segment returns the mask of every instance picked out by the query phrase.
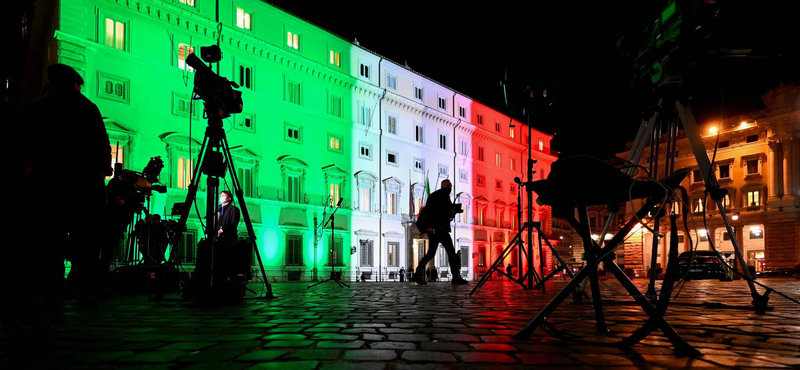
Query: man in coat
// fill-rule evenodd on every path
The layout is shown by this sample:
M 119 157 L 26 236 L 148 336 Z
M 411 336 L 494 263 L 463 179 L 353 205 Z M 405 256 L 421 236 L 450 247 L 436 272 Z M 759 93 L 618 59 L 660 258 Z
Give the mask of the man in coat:
M 240 219 L 240 212 L 238 208 L 232 204 L 233 198 L 232 193 L 226 190 L 221 192 L 219 199 L 220 199 L 220 205 L 218 209 L 218 226 L 217 239 L 231 244 L 234 243 L 238 240 L 238 226 Z
M 424 275 L 427 263 L 434 258 L 438 245 L 442 244 L 448 256 L 449 263 L 453 276 L 452 285 L 459 285 L 469 284 L 466 280 L 460 277 L 460 260 L 457 255 L 449 232 L 451 231 L 450 224 L 456 213 L 462 212 L 460 208 L 455 207 L 449 198 L 453 183 L 446 179 L 441 182 L 441 188 L 430 194 L 425 206 L 420 213 L 417 223 L 419 230 L 427 233 L 429 238 L 429 249 L 418 265 L 412 281 L 420 285 L 426 284 Z

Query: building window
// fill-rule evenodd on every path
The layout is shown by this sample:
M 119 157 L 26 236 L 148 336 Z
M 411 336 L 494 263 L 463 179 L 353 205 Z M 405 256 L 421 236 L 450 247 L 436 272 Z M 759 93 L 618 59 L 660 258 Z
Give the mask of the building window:
M 485 176 L 481 175 L 478 175 L 477 178 L 477 185 L 480 186 L 485 187 L 486 179 L 485 181 Z
M 360 109 L 360 123 L 365 126 L 370 127 L 371 125 L 371 109 L 365 105 L 362 105 Z
M 237 70 L 238 77 L 238 81 L 239 85 L 243 88 L 249 89 L 253 90 L 253 67 L 245 64 L 238 63 L 238 72 Z
M 462 117 L 466 117 L 466 111 L 465 107 L 459 107 L 459 116 Z
M 483 161 L 484 161 L 484 148 L 479 146 L 478 149 L 478 160 Z
M 443 110 L 446 109 L 446 99 L 442 98 L 438 98 L 438 107 Z
M 486 265 L 486 247 L 482 246 L 478 248 L 478 264 L 476 264 L 480 267 L 485 267 Z
M 692 182 L 693 184 L 698 183 L 702 183 L 703 181 L 701 171 L 698 169 L 696 169 L 692 171 Z
M 194 53 L 194 49 L 190 45 L 183 43 L 179 43 L 178 58 L 178 65 L 179 69 L 188 71 L 193 73 L 194 69 L 186 63 L 186 59 L 187 59 L 189 55 Z
M 299 50 L 299 36 L 297 33 L 293 33 L 289 31 L 288 33 L 287 31 L 287 46 L 288 46 L 297 50 Z
M 495 131 L 499 133 L 501 130 L 501 124 L 499 122 L 495 122 Z
M 447 166 L 443 165 L 440 164 L 438 168 L 438 173 L 441 178 L 448 178 L 449 174 L 449 170 Z
M 193 6 L 195 5 L 195 0 L 179 0 L 180 3 L 183 4 L 194 7 Z
M 115 168 L 116 163 L 125 163 L 125 153 L 126 145 L 122 145 L 120 142 L 120 145 L 110 144 L 111 156 L 111 168 Z M 114 176 L 106 176 L 104 180 L 111 180 Z
M 731 208 L 731 199 L 730 194 L 725 194 L 721 202 L 722 204 L 723 209 L 730 210 Z
M 544 151 L 544 145 L 543 141 L 540 140 L 538 143 L 539 151 Z
M 750 143 L 758 141 L 759 137 L 759 135 L 757 134 L 753 135 L 750 135 L 746 137 L 746 143 Z
M 414 89 L 414 97 L 418 100 L 423 100 L 423 88 L 421 87 L 415 86 Z
M 495 210 L 496 222 L 496 226 L 499 227 L 503 227 L 504 221 L 504 208 L 496 208 Z
M 366 142 L 360 142 L 359 145 L 359 157 L 364 159 L 368 159 L 371 160 L 372 158 L 372 144 L 370 144 Z
M 98 72 L 98 97 L 125 103 L 129 103 L 130 99 L 129 92 L 130 80 L 125 78 L 101 72 Z
M 399 213 L 399 194 L 394 192 L 390 192 L 392 193 L 387 193 L 387 213 L 393 215 L 398 215 Z
M 199 114 L 197 113 L 203 109 L 193 105 L 189 95 L 185 94 L 181 94 L 174 92 L 172 94 L 172 114 L 178 116 L 185 117 L 189 117 L 190 114 L 195 118 L 199 119 Z
M 127 50 L 126 43 L 127 38 L 126 33 L 128 28 L 126 23 L 119 20 L 106 17 L 104 20 L 104 45 L 124 51 Z
M 447 150 L 447 138 L 446 134 L 440 133 L 439 134 L 439 148 L 445 150 Z
M 388 74 L 387 75 L 387 86 L 388 88 L 396 91 L 397 90 L 396 81 L 396 77 L 392 75 Z
M 516 171 L 515 160 L 514 158 L 510 158 L 510 168 L 512 171 Z
M 466 156 L 468 152 L 468 146 L 466 141 L 460 141 L 460 153 L 462 156 Z
M 392 115 L 388 115 L 387 124 L 388 133 L 396 135 L 397 133 L 397 117 Z
M 416 142 L 423 143 L 424 143 L 424 127 L 420 125 L 416 125 L 416 134 L 415 138 Z
M 730 179 L 730 166 L 731 165 L 727 164 L 725 165 L 721 165 L 718 167 L 719 173 L 719 178 L 722 179 Z
M 440 273 L 445 271 L 445 268 L 449 266 L 448 256 L 444 248 L 438 248 L 437 252 L 439 263 L 439 267 L 441 268 Z
M 252 133 L 255 133 L 255 124 L 254 115 L 250 113 L 240 113 L 235 115 L 234 119 L 235 123 L 234 127 L 238 130 L 244 131 Z
M 328 113 L 333 116 L 341 118 L 342 116 L 342 98 L 338 96 L 333 95 L 329 95 L 329 100 Z
M 483 116 L 479 114 L 476 115 L 476 120 L 479 125 L 483 125 Z
M 459 173 L 459 180 L 462 182 L 468 182 L 468 174 L 466 171 L 460 170 Z
M 721 148 L 725 148 L 730 147 L 730 141 L 728 140 L 724 140 L 726 141 L 720 141 L 718 147 Z M 676 158 L 677 156 L 677 151 L 676 153 Z
M 395 166 L 399 165 L 399 161 L 398 154 L 397 152 L 393 152 L 387 151 L 387 163 Z
M 760 206 L 761 202 L 760 201 L 760 191 L 756 190 L 750 190 L 752 191 L 748 191 L 745 193 L 745 197 L 746 205 L 749 207 L 755 207 Z
M 178 157 L 177 164 L 177 188 L 180 189 L 186 190 L 191 183 L 194 169 L 194 164 L 192 159 L 186 156 Z
M 302 251 L 303 247 L 302 243 L 303 239 L 302 235 L 286 235 L 286 266 L 303 266 L 303 261 L 302 259 L 303 255 Z
M 469 260 L 468 262 L 469 256 L 469 247 L 467 246 L 462 246 L 464 245 L 460 246 L 460 251 L 461 267 L 465 267 L 469 266 Z
M 301 185 L 300 176 L 289 175 L 287 176 L 286 189 L 286 202 L 301 203 L 301 198 L 302 192 Z
M 285 100 L 289 102 L 294 104 L 301 105 L 301 83 L 296 81 L 287 80 L 286 87 L 286 93 Z
M 246 12 L 241 8 L 237 8 L 237 13 L 236 11 L 237 16 L 236 23 L 237 27 L 244 29 L 250 30 L 251 28 L 251 14 Z
M 496 184 L 495 189 L 501 191 L 502 191 L 503 185 L 502 181 L 498 179 L 496 179 L 495 186 Z
M 328 133 L 328 150 L 339 153 L 342 153 L 342 138 L 341 136 Z
M 363 240 L 359 240 L 360 248 L 360 266 L 373 266 L 373 251 L 374 253 L 373 247 L 374 243 L 373 240 L 367 240 L 361 239 Z
M 255 189 L 255 183 L 254 168 L 250 166 L 243 166 L 239 164 L 236 169 L 237 171 L 237 176 L 241 185 L 243 192 L 244 197 L 251 197 L 255 196 L 254 187 Z
M 328 191 L 329 195 L 330 205 L 331 207 L 335 207 L 338 202 L 340 198 L 340 196 L 341 184 L 337 183 L 331 183 L 330 182 Z
M 760 173 L 759 162 L 761 162 L 757 159 L 753 159 L 751 160 L 747 160 L 746 163 L 746 174 L 749 175 L 759 174 Z
M 502 158 L 500 153 L 496 153 L 496 166 L 501 167 L 502 167 Z
M 361 63 L 360 66 L 360 76 L 361 76 L 368 79 L 370 78 L 369 74 L 370 72 L 370 68 L 369 66 L 364 64 L 365 63 Z
M 511 194 L 517 194 L 517 188 L 516 184 L 511 183 L 510 186 L 509 190 Z
M 343 238 L 339 236 L 333 236 L 333 246 L 330 246 L 330 236 L 327 237 L 327 242 L 329 246 L 334 251 L 334 255 L 333 266 L 345 266 L 344 260 Z M 331 266 L 331 261 L 328 261 L 324 266 Z
M 414 158 L 414 169 L 419 172 L 424 172 L 424 159 L 416 158 Z
M 377 182 L 377 177 L 372 174 L 365 171 L 360 171 L 355 174 L 356 180 L 356 186 L 358 189 L 358 209 L 362 211 L 370 212 L 374 211 L 372 197 L 375 185 Z
M 285 128 L 284 133 L 285 133 L 284 140 L 297 143 L 302 143 L 302 129 L 301 127 L 289 124 L 285 124 Z
M 705 211 L 704 210 L 703 198 L 694 198 L 692 204 L 693 202 L 693 212 L 698 213 Z
M 762 229 L 758 226 L 751 226 L 750 229 L 749 239 L 763 239 L 764 237 L 764 233 Z
M 388 266 L 395 267 L 399 266 L 399 242 L 387 242 L 388 250 Z
M 510 128 L 509 131 L 510 138 L 514 139 L 515 137 L 515 130 L 514 128 Z
M 329 53 L 329 63 L 338 67 L 341 65 L 340 58 L 340 53 L 332 50 L 330 50 Z

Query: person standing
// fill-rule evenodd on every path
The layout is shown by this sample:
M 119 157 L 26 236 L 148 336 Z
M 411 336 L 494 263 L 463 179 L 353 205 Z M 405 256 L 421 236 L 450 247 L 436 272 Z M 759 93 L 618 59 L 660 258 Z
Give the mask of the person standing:
M 412 280 L 420 285 L 426 284 L 424 276 L 425 272 L 425 267 L 434 257 L 439 244 L 441 243 L 447 253 L 450 266 L 454 278 L 451 283 L 455 285 L 463 285 L 469 282 L 460 277 L 460 260 L 456 254 L 452 239 L 449 233 L 451 231 L 450 223 L 457 212 L 449 197 L 453 186 L 450 180 L 446 179 L 441 182 L 441 188 L 430 195 L 417 221 L 417 227 L 427 233 L 429 238 L 429 244 L 428 251 L 419 263 Z
M 40 223 L 28 222 L 22 235 L 40 235 L 25 253 L 35 257 L 24 261 L 40 260 L 43 266 L 42 283 L 53 289 L 63 286 L 65 257 L 72 262 L 68 283 L 84 298 L 99 294 L 106 272 L 100 262 L 100 251 L 110 240 L 107 204 L 104 177 L 112 175 L 110 142 L 99 108 L 80 92 L 85 81 L 76 70 L 64 64 L 52 64 L 47 69 L 48 82 L 43 95 L 21 105 L 18 117 L 21 132 L 18 153 L 24 169 L 24 183 L 23 198 L 32 200 L 25 208 L 24 220 L 40 219 L 47 214 L 50 224 L 43 228 Z
M 238 208 L 232 204 L 233 200 L 232 193 L 226 190 L 221 192 L 219 197 L 220 205 L 218 208 L 217 218 L 219 226 L 218 228 L 217 235 L 218 240 L 231 244 L 235 243 L 238 239 L 238 226 L 240 219 L 240 212 Z
M 404 267 L 401 267 L 399 271 L 399 279 L 402 284 L 405 281 L 405 277 L 406 271 Z

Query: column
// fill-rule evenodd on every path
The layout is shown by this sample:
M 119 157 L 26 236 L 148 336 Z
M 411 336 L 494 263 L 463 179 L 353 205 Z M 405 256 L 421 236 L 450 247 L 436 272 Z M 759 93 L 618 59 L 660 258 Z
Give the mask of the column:
M 775 201 L 780 199 L 780 196 L 778 192 L 778 177 L 781 170 L 781 165 L 777 162 L 778 155 L 777 151 L 780 150 L 779 142 L 773 141 L 769 141 L 768 145 L 769 149 L 768 154 L 768 162 L 770 167 L 768 179 L 768 197 L 767 201 Z
M 781 145 L 782 147 L 783 153 L 782 157 L 783 183 L 782 199 L 792 199 L 795 192 L 794 189 L 800 185 L 793 181 L 794 173 L 792 172 L 797 172 L 795 166 L 799 165 L 794 161 L 793 154 L 793 148 L 796 143 L 792 138 L 784 139 Z

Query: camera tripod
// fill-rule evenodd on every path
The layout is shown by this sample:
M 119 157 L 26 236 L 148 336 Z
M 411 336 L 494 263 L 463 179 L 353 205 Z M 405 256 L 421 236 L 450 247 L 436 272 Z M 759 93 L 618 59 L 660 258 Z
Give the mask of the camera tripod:
M 214 290 L 217 286 L 226 283 L 215 281 L 214 253 L 218 243 L 216 239 L 216 233 L 218 223 L 216 206 L 219 194 L 219 178 L 224 177 L 228 168 L 230 168 L 231 181 L 245 222 L 249 238 L 250 245 L 256 256 L 266 290 L 265 298 L 270 299 L 274 298 L 271 285 L 268 281 L 259 251 L 257 247 L 255 234 L 245 201 L 243 191 L 236 172 L 233 160 L 223 126 L 221 110 L 217 104 L 206 102 L 206 110 L 208 114 L 208 121 L 203 142 L 199 151 L 197 163 L 202 164 L 195 167 L 185 201 L 181 207 L 177 230 L 176 239 L 186 228 L 186 224 L 192 205 L 196 198 L 198 187 L 198 181 L 203 172 L 207 177 L 206 237 L 210 244 L 210 271 L 208 283 L 204 288 Z M 177 239 L 172 245 L 177 248 Z
M 313 287 L 324 283 L 330 281 L 334 282 L 341 287 L 345 286 L 349 288 L 350 286 L 343 282 L 339 278 L 335 273 L 336 259 L 336 248 L 334 240 L 335 226 L 335 215 L 341 205 L 343 198 L 340 198 L 338 202 L 336 207 L 326 222 L 326 223 L 330 223 L 331 232 L 330 249 L 330 253 L 331 273 L 330 278 L 327 279 L 308 286 L 307 289 L 309 289 Z M 320 226 L 324 229 L 325 225 Z

